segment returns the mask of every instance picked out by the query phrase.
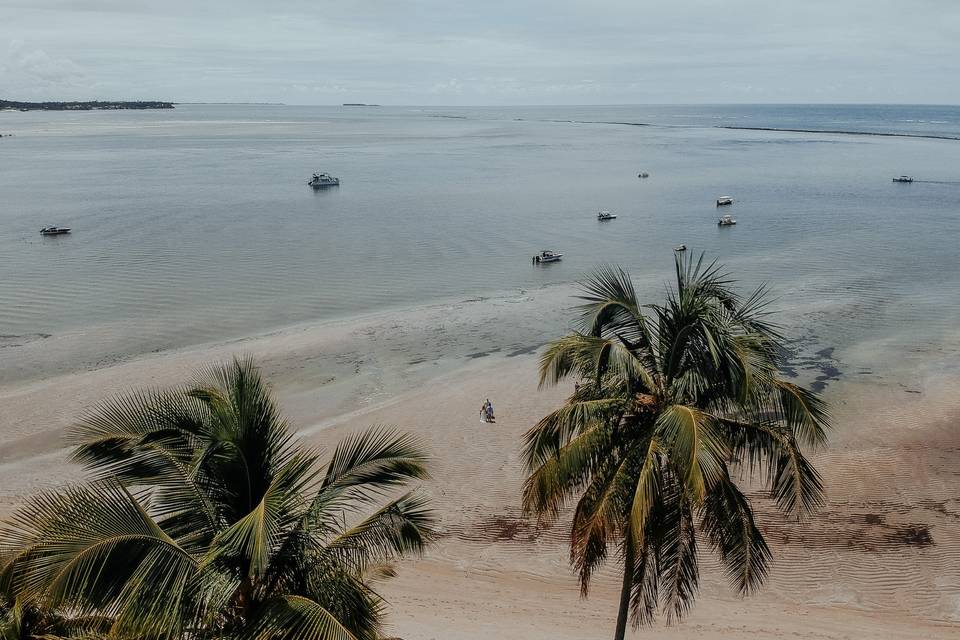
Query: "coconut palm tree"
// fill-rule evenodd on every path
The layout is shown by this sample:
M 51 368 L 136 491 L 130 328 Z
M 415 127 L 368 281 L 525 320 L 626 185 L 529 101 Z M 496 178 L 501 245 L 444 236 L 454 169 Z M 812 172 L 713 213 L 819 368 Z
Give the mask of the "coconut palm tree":
M 524 508 L 549 523 L 574 499 L 570 540 L 571 559 L 586 597 L 593 574 L 615 548 L 624 567 L 615 638 L 623 639 L 629 615 L 634 626 L 651 622 L 660 609 L 669 620 L 683 616 L 693 603 L 698 584 L 697 543 L 704 540 L 717 553 L 733 586 L 744 595 L 762 583 L 772 556 L 740 480 L 760 482 L 783 514 L 801 518 L 822 503 L 823 489 L 820 477 L 800 448 L 824 444 L 828 418 L 820 398 L 779 376 L 785 341 L 768 319 L 764 288 L 742 299 L 732 289 L 732 282 L 716 264 L 705 265 L 702 256 L 697 260 L 676 258 L 676 285 L 663 304 L 641 305 L 628 274 L 621 269 L 601 268 L 583 284 L 580 329 L 549 344 L 540 359 L 540 385 L 552 385 L 572 376 L 578 383 L 572 396 L 525 434 L 524 457 L 530 471 L 523 493 Z
M 411 437 L 380 428 L 348 437 L 338 444 L 324 467 L 316 453 L 297 443 L 252 360 L 237 360 L 201 373 L 194 384 L 173 391 L 145 392 L 103 403 L 71 432 L 75 458 L 95 475 L 89 483 L 39 495 L 18 511 L 2 530 L 2 590 L 34 608 L 99 621 L 109 619 L 109 635 L 134 638 L 208 638 L 318 640 L 379 638 L 385 603 L 375 590 L 376 580 L 391 575 L 390 561 L 422 550 L 433 534 L 434 517 L 422 495 L 404 489 L 411 481 L 426 478 L 425 456 Z

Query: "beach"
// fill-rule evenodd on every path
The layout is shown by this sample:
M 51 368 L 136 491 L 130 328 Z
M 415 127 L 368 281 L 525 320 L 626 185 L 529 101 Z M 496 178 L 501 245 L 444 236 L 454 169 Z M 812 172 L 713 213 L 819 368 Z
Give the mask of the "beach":
M 538 391 L 535 348 L 446 361 L 436 357 L 405 365 L 407 383 L 377 384 L 361 355 L 379 352 L 379 341 L 455 322 L 484 324 L 514 314 L 522 317 L 539 305 L 569 296 L 564 289 L 507 301 L 466 302 L 293 328 L 244 339 L 148 355 L 108 366 L 0 387 L 5 435 L 0 453 L 0 508 L 6 514 L 29 493 L 83 479 L 79 470 L 67 462 L 61 438 L 66 427 L 100 400 L 136 388 L 182 384 L 196 368 L 240 354 L 256 357 L 274 388 L 282 408 L 304 442 L 329 450 L 342 435 L 375 424 L 392 425 L 421 437 L 431 456 L 431 479 L 423 484 L 441 518 L 441 537 L 423 559 L 404 562 L 397 577 L 379 588 L 391 604 L 390 633 L 406 640 L 503 637 L 546 638 L 608 637 L 612 631 L 619 580 L 613 566 L 596 578 L 589 600 L 582 600 L 567 561 L 566 531 L 561 523 L 542 531 L 519 511 L 519 493 L 524 471 L 519 456 L 522 434 L 571 390 L 566 386 Z M 786 523 L 761 507 L 761 521 L 776 556 L 770 577 L 759 593 L 742 600 L 729 589 L 714 559 L 701 552 L 701 594 L 691 616 L 682 622 L 640 631 L 637 637 L 778 638 L 954 638 L 960 617 L 960 503 L 955 488 L 960 466 L 960 412 L 953 396 L 958 380 L 938 367 L 915 368 L 909 388 L 894 379 L 831 381 L 824 395 L 833 405 L 836 426 L 828 449 L 813 456 L 825 476 L 828 500 L 822 512 L 805 524 Z M 479 408 L 486 397 L 496 406 L 497 423 L 480 423 Z M 366 388 L 364 395 L 347 393 L 352 388 Z M 339 359 L 339 369 L 325 366 Z
M 0 513 L 6 516 L 29 495 L 84 479 L 64 448 L 64 431 L 101 401 L 137 389 L 185 385 L 197 369 L 238 356 L 255 357 L 299 439 L 329 452 L 343 435 L 379 423 L 417 434 L 430 453 L 432 478 L 423 484 L 440 516 L 441 536 L 422 559 L 403 562 L 396 578 L 377 586 L 391 604 L 389 633 L 405 640 L 488 638 L 610 638 L 620 585 L 615 562 L 596 576 L 586 601 L 569 566 L 565 521 L 543 530 L 520 511 L 522 435 L 570 392 L 571 386 L 537 389 L 537 353 L 575 325 L 577 281 L 603 263 L 627 268 L 641 300 L 660 303 L 673 276 L 675 245 L 724 264 L 740 293 L 768 285 L 774 319 L 787 338 L 783 375 L 822 394 L 835 419 L 828 447 L 812 455 L 826 482 L 827 502 L 816 516 L 798 525 L 775 516 L 758 485 L 744 482 L 776 558 L 764 587 L 746 599 L 734 594 L 701 540 L 701 595 L 687 620 L 638 631 L 637 638 L 955 638 L 960 619 L 960 434 L 959 254 L 951 240 L 959 233 L 960 108 L 852 105 L 440 108 L 355 109 L 258 105 L 181 105 L 165 112 L 3 113 L 4 145 L 19 161 L 0 174 L 6 205 L 0 213 Z M 715 200 L 722 193 L 732 193 L 737 226 L 718 227 Z M 341 177 L 340 187 L 315 191 L 303 184 L 315 169 Z M 530 257 L 544 248 L 561 251 L 563 261 L 533 266 Z M 51 223 L 74 228 L 69 237 L 41 238 L 38 228 Z M 479 421 L 486 397 L 496 406 L 496 424 Z M 49 175 L 71 175 L 70 189 L 49 189 Z M 890 182 L 908 170 L 918 177 L 912 184 Z M 617 212 L 617 220 L 597 222 L 600 208 Z

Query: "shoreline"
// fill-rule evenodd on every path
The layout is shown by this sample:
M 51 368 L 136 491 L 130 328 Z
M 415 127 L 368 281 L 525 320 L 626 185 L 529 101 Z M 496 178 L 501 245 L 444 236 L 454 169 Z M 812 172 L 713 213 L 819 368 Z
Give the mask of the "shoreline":
M 211 340 L 187 338 L 184 343 L 166 348 L 139 350 L 111 353 L 120 345 L 105 345 L 101 340 L 115 333 L 116 327 L 111 324 L 90 325 L 55 333 L 38 332 L 30 334 L 0 335 L 0 354 L 5 355 L 8 371 L 19 367 L 28 373 L 21 376 L 0 377 L 0 389 L 43 381 L 54 376 L 90 372 L 147 358 L 192 351 L 211 350 L 258 341 L 286 334 L 344 329 L 355 326 L 382 323 L 394 318 L 424 314 L 434 314 L 466 305 L 515 303 L 526 298 L 532 301 L 548 299 L 561 305 L 556 311 L 561 314 L 573 305 L 576 282 L 546 284 L 538 287 L 518 287 L 481 292 L 475 295 L 456 295 L 424 302 L 405 303 L 383 309 L 349 312 L 325 318 L 304 320 L 258 328 Z M 63 355 L 83 343 L 92 344 L 92 350 L 100 354 L 96 361 L 79 357 L 72 361 Z M 56 368 L 43 369 L 44 360 L 56 363 Z M 125 336 L 128 340 L 137 341 L 137 336 Z

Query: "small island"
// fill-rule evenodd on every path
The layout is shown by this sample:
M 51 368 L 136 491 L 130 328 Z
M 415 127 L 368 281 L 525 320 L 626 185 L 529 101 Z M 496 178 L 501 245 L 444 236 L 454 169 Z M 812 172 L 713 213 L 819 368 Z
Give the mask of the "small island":
M 85 111 L 90 110 L 157 109 L 174 109 L 174 103 L 161 101 L 65 101 L 39 102 L 27 102 L 4 100 L 0 100 L 0 111 L 33 111 L 37 110 L 46 111 L 65 111 L 70 110 Z

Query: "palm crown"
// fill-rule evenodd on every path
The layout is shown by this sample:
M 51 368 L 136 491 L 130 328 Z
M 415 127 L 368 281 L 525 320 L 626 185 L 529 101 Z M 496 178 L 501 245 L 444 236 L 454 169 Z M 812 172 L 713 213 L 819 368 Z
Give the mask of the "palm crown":
M 424 454 L 410 437 L 379 428 L 340 441 L 324 470 L 316 453 L 297 445 L 251 360 L 237 360 L 202 373 L 193 386 L 168 392 L 143 393 L 104 404 L 73 430 L 74 457 L 97 474 L 91 483 L 37 496 L 14 515 L 3 534 L 3 589 L 22 611 L 25 605 L 67 613 L 74 621 L 95 620 L 87 634 L 102 631 L 105 619 L 111 635 L 143 638 L 206 637 L 325 639 L 375 638 L 379 635 L 384 604 L 373 588 L 374 579 L 391 575 L 390 560 L 422 550 L 432 535 L 434 518 L 423 497 L 413 491 L 396 496 L 409 481 L 426 477 Z
M 801 518 L 817 507 L 824 497 L 821 479 L 800 448 L 824 444 L 827 416 L 820 398 L 780 377 L 778 368 L 784 351 L 782 336 L 767 320 L 765 291 L 761 288 L 744 299 L 733 292 L 730 279 L 714 264 L 676 258 L 676 288 L 661 305 L 641 305 L 628 274 L 619 269 L 603 268 L 583 284 L 581 329 L 548 345 L 540 360 L 541 385 L 555 384 L 571 375 L 578 380 L 577 388 L 563 406 L 546 416 L 526 434 L 525 458 L 530 471 L 523 494 L 524 507 L 547 521 L 556 518 L 565 504 L 577 497 L 571 528 L 571 558 L 586 596 L 592 573 L 607 559 L 609 544 L 617 544 L 625 567 L 616 635 L 622 639 L 629 610 L 635 625 L 650 622 L 661 607 L 669 617 L 682 616 L 693 602 L 698 582 L 697 529 L 721 558 L 731 582 L 744 595 L 763 581 L 771 556 L 749 501 L 733 478 L 759 472 L 777 506 L 786 514 Z

